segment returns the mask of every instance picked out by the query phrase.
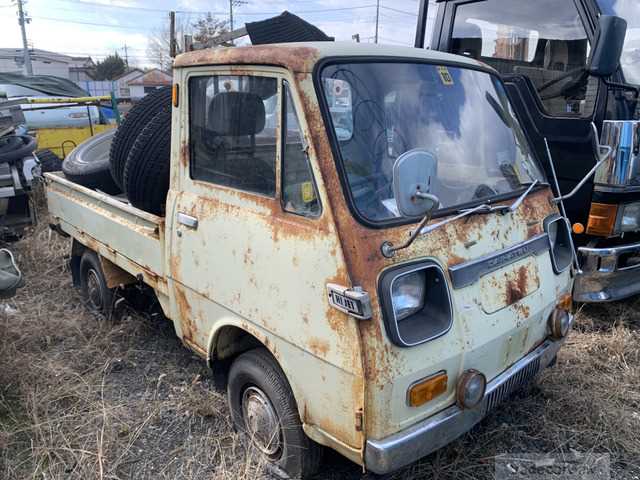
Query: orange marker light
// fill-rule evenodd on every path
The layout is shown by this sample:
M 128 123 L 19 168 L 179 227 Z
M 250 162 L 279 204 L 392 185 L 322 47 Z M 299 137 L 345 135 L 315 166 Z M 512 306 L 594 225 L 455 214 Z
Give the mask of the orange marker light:
M 585 232 L 585 228 L 583 224 L 578 222 L 573 224 L 572 229 L 574 234 L 582 234 Z
M 178 107 L 179 101 L 179 85 L 177 84 L 173 84 L 172 91 L 172 103 L 174 107 Z
M 408 402 L 411 407 L 418 407 L 430 401 L 436 397 L 446 392 L 448 377 L 446 373 L 442 372 L 412 385 L 409 389 L 408 394 Z
M 613 234 L 616 221 L 618 206 L 616 205 L 596 203 L 592 203 L 589 215 L 588 225 L 586 230 L 588 234 L 603 236 L 609 236 Z

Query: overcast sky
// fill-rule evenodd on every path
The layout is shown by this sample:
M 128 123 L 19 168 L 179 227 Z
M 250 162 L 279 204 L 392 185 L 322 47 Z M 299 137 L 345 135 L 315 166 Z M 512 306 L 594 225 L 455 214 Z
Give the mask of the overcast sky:
M 127 48 L 130 64 L 144 67 L 152 64 L 147 51 L 147 41 L 150 33 L 159 30 L 168 23 L 168 11 L 178 10 L 178 20 L 193 21 L 208 11 L 221 18 L 228 18 L 229 0 L 26 0 L 25 9 L 31 19 L 26 31 L 30 46 L 72 55 L 91 55 L 96 61 L 115 51 L 124 57 L 124 44 Z M 246 0 L 245 4 L 234 7 L 234 24 L 236 28 L 246 22 L 267 18 L 287 10 L 300 16 L 340 40 L 351 40 L 352 34 L 359 33 L 362 41 L 373 41 L 376 10 L 376 0 Z M 418 0 L 385 0 L 380 3 L 379 43 L 413 45 L 418 7 Z M 15 0 L 0 0 L 0 47 L 22 47 Z

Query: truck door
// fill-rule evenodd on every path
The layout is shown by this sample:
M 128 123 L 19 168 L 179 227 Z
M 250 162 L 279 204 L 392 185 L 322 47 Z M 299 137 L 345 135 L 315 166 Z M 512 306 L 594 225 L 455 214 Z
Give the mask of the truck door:
M 587 65 L 594 28 L 582 0 L 485 0 L 479 1 L 453 0 L 441 5 L 435 24 L 432 45 L 439 50 L 472 57 L 490 65 L 500 72 L 506 82 L 510 97 L 541 162 L 548 169 L 544 138 L 549 141 L 561 190 L 568 193 L 592 167 L 596 160 L 592 145 L 592 121 L 599 125 L 603 119 L 606 107 L 606 94 L 600 95 L 600 83 L 598 79 L 581 75 L 582 69 Z M 575 197 L 566 203 L 568 214 L 572 222 L 578 221 L 586 225 L 593 191 L 593 183 L 587 183 Z
M 228 67 L 209 67 L 183 74 L 180 113 L 181 137 L 175 161 L 169 201 L 173 203 L 169 274 L 174 312 L 179 335 L 187 345 L 204 355 L 209 355 L 215 347 L 213 342 L 221 328 L 238 329 L 250 332 L 272 352 L 285 373 L 297 400 L 303 422 L 314 425 L 354 447 L 360 447 L 361 438 L 355 427 L 354 414 L 362 405 L 361 365 L 357 321 L 330 306 L 326 294 L 327 283 L 348 284 L 341 247 L 331 216 L 325 191 L 321 187 L 318 167 L 303 138 L 304 124 L 292 85 L 276 68 L 234 67 L 232 72 Z M 331 411 L 323 410 L 327 404 L 336 405 Z

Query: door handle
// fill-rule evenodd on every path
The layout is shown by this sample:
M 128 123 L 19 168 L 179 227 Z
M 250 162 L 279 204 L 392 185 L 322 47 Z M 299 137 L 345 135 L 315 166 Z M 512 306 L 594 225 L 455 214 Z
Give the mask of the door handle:
M 187 214 L 178 211 L 177 218 L 178 223 L 192 229 L 196 230 L 198 227 L 198 220 L 197 218 Z

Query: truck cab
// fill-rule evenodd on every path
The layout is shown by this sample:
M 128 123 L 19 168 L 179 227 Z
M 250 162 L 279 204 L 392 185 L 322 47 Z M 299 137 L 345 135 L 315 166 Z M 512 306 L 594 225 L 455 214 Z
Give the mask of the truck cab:
M 163 218 L 134 208 L 123 200 L 77 185 L 58 174 L 47 174 L 47 196 L 55 230 L 72 237 L 72 267 L 75 281 L 98 308 L 116 287 L 142 282 L 152 289 L 183 343 L 207 361 L 226 384 L 232 419 L 269 461 L 292 476 L 308 477 L 318 465 L 318 445 L 328 446 L 371 471 L 382 474 L 396 470 L 444 446 L 468 430 L 509 395 L 553 362 L 571 326 L 573 261 L 568 223 L 560 214 L 542 166 L 536 161 L 496 71 L 474 60 L 417 49 L 326 42 L 212 49 L 185 53 L 175 59 L 169 193 Z
M 416 46 L 430 45 L 432 49 L 458 54 L 484 62 L 500 72 L 516 112 L 537 156 L 545 166 L 550 178 L 554 167 L 562 195 L 579 186 L 576 194 L 564 202 L 574 233 L 573 240 L 580 260 L 574 291 L 574 300 L 581 302 L 598 302 L 620 300 L 640 292 L 640 191 L 636 166 L 640 141 L 638 93 L 640 85 L 640 72 L 638 34 L 640 27 L 637 2 L 621 0 L 493 0 L 479 1 L 455 0 L 431 1 L 423 0 Z M 628 25 L 622 49 L 620 67 L 603 75 L 593 69 L 591 63 L 602 37 L 602 21 Z M 608 159 L 587 182 L 580 186 L 581 180 L 600 161 L 599 142 L 611 148 Z M 617 52 L 612 48 L 604 53 L 616 61 Z M 553 160 L 553 167 L 548 166 L 549 155 Z

